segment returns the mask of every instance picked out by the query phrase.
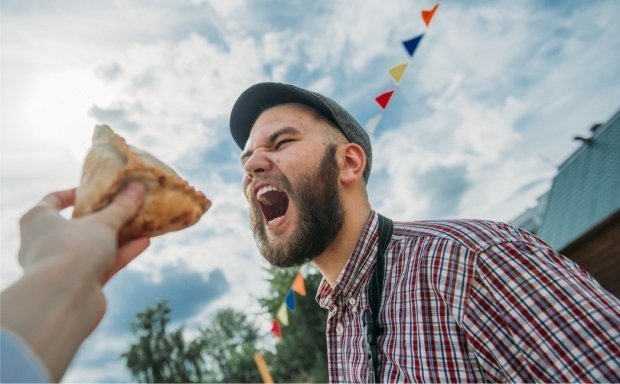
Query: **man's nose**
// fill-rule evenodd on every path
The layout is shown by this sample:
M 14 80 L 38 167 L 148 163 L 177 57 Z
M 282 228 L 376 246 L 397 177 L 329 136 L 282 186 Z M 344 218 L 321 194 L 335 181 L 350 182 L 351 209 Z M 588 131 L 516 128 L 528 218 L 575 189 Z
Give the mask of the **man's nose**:
M 252 179 L 256 174 L 269 171 L 271 167 L 271 163 L 264 152 L 259 150 L 253 152 L 244 165 L 244 169 L 247 176 Z

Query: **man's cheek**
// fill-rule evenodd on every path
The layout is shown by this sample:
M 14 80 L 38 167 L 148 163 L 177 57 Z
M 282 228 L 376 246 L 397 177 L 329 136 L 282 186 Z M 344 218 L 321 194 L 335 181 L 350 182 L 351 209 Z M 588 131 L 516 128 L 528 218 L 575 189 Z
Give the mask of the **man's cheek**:
M 249 202 L 249 216 L 251 224 L 254 225 L 260 224 L 262 222 L 261 217 L 262 219 L 262 212 L 256 207 L 257 206 L 250 201 Z

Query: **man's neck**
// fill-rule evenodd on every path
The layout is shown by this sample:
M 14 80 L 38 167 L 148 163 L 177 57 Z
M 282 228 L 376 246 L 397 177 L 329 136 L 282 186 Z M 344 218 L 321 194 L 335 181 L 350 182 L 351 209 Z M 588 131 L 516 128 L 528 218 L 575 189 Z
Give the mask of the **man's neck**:
M 343 226 L 336 240 L 320 255 L 313 260 L 314 264 L 320 271 L 331 287 L 334 287 L 339 276 L 355 249 L 370 215 L 371 211 L 369 206 L 364 206 L 363 209 L 356 208 L 345 209 L 345 218 Z

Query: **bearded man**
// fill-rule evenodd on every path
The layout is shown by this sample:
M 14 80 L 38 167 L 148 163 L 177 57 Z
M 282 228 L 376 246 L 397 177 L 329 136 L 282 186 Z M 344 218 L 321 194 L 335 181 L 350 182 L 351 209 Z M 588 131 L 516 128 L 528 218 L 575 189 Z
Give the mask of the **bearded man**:
M 330 382 L 525 382 L 620 381 L 620 302 L 597 283 L 585 271 L 534 236 L 509 224 L 478 220 L 457 220 L 426 222 L 392 222 L 371 209 L 366 189 L 372 162 L 372 149 L 369 137 L 356 120 L 336 102 L 320 94 L 287 84 L 261 83 L 248 88 L 234 104 L 230 121 L 231 134 L 242 151 L 241 162 L 245 172 L 243 188 L 250 207 L 250 221 L 260 252 L 273 266 L 288 267 L 312 261 L 324 277 L 316 297 L 320 305 L 329 311 L 326 330 Z

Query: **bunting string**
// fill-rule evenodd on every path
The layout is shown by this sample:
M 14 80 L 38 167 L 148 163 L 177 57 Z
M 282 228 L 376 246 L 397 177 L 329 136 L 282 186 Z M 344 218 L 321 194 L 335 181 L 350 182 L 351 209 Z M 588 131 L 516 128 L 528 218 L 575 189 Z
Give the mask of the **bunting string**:
M 419 45 L 425 34 L 425 32 L 404 41 L 402 43 L 409 57 L 409 62 L 404 62 L 396 65 L 388 69 L 388 74 L 394 84 L 393 88 L 384 91 L 377 95 L 374 99 L 380 110 L 376 115 L 369 119 L 365 126 L 366 130 L 370 136 L 375 132 L 390 103 L 393 99 L 396 92 L 401 83 L 403 78 L 407 71 L 409 65 Z M 430 9 L 421 11 L 421 16 L 427 30 L 439 6 L 439 2 Z
M 381 111 L 369 119 L 365 127 L 369 135 L 372 135 L 378 126 L 403 79 L 418 47 L 425 34 L 425 32 L 404 41 L 402 43 L 409 57 L 409 61 L 397 64 L 389 68 L 387 72 L 394 84 L 393 88 L 383 91 L 373 99 Z M 295 293 L 306 297 L 306 292 L 304 280 L 301 271 L 299 271 L 293 281 L 290 288 L 276 313 L 275 317 L 272 324 L 271 333 L 277 341 L 282 340 L 282 326 L 288 326 L 289 322 L 288 311 L 293 312 L 296 308 L 296 302 Z M 255 356 L 255 361 L 264 383 L 273 382 L 263 357 L 259 352 Z M 421 16 L 427 30 L 439 6 L 439 2 L 430 9 L 421 11 Z
M 296 293 L 302 296 L 306 296 L 306 292 L 305 283 L 301 271 L 299 271 L 296 276 L 289 290 L 279 308 L 273 321 L 271 332 L 277 341 L 282 339 L 282 326 L 288 326 L 289 322 L 288 311 L 292 312 L 295 311 L 296 305 L 295 293 Z

